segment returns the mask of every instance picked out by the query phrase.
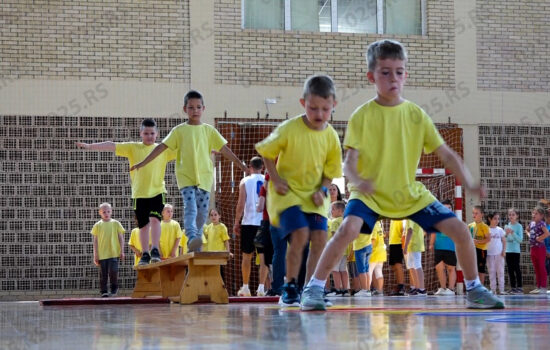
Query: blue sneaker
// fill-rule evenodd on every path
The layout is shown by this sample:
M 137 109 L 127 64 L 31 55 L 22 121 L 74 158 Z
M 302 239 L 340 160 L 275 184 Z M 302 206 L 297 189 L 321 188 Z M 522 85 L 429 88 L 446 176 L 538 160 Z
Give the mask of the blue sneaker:
M 504 309 L 504 303 L 484 287 L 480 285 L 467 292 L 467 308 L 484 309 Z
M 281 296 L 279 301 L 279 305 L 285 307 L 296 306 L 300 306 L 300 296 L 298 290 L 298 288 L 296 284 L 292 282 L 288 283 L 286 283 L 283 287 L 283 292 Z
M 189 240 L 187 244 L 189 253 L 194 252 L 200 252 L 200 250 L 202 246 L 202 237 L 198 235 L 191 237 L 189 237 Z
M 158 248 L 155 247 L 151 249 L 150 254 L 150 263 L 154 263 L 161 262 L 161 259 L 160 254 Z
M 301 301 L 301 310 L 305 311 L 316 310 L 326 310 L 326 305 L 324 295 L 324 291 L 323 287 L 315 286 L 307 286 L 304 290 L 302 294 Z

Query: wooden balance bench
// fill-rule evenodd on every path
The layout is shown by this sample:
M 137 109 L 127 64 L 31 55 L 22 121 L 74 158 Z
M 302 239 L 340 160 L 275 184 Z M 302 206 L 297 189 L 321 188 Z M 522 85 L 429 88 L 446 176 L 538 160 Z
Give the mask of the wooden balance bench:
M 228 303 L 228 294 L 221 277 L 220 266 L 226 265 L 229 257 L 229 252 L 195 252 L 184 254 L 178 257 L 165 260 L 158 263 L 134 267 L 137 272 L 137 280 L 132 297 L 139 298 L 150 296 L 161 296 L 183 304 L 191 304 L 209 297 L 211 302 L 222 304 Z

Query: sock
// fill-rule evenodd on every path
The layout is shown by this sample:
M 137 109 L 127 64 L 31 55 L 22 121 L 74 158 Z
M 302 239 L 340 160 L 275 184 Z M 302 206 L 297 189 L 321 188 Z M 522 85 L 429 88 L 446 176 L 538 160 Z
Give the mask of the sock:
M 246 289 L 248 289 L 248 287 L 249 289 L 248 284 L 243 284 L 243 288 Z
M 262 291 L 263 293 L 264 289 L 264 284 L 259 284 L 258 287 L 258 291 Z
M 464 279 L 465 284 L 466 288 L 466 291 L 469 291 L 479 286 L 481 286 L 481 283 L 479 277 L 475 277 L 477 278 L 473 280 L 468 280 Z
M 317 286 L 323 288 L 324 288 L 325 284 L 325 280 L 321 280 L 317 279 L 312 276 L 307 286 L 309 287 L 312 286 Z

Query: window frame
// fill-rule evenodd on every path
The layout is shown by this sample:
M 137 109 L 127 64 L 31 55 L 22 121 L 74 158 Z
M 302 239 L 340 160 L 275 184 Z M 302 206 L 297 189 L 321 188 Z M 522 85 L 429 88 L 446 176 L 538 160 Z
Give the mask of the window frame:
M 377 4 L 377 33 L 372 33 L 350 32 L 353 34 L 384 34 L 384 13 L 385 3 L 393 0 L 376 0 Z M 326 33 L 344 33 L 342 32 L 338 32 L 338 0 L 331 0 L 331 31 Z M 296 0 L 284 0 L 284 31 L 292 31 L 291 24 L 291 1 L 298 1 Z M 421 10 L 421 36 L 426 36 L 427 32 L 427 11 L 426 0 L 420 0 Z M 245 28 L 244 18 L 245 20 L 245 0 L 241 0 L 241 29 L 253 29 L 255 28 Z M 419 35 L 417 34 L 401 34 L 404 35 Z

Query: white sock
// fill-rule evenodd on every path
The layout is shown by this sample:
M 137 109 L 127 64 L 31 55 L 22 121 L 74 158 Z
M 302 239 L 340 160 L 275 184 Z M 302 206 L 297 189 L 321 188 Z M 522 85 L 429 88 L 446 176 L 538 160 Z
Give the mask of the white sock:
M 263 293 L 264 289 L 264 284 L 259 284 L 258 287 L 258 291 L 262 291 Z
M 321 280 L 317 279 L 312 276 L 307 286 L 316 286 L 324 288 L 325 284 L 326 284 L 325 280 Z
M 248 289 L 248 287 L 249 289 L 248 284 L 243 284 L 243 289 Z
M 466 288 L 467 291 L 471 290 L 479 286 L 481 286 L 481 283 L 479 277 L 475 277 L 477 278 L 473 280 L 464 280 Z

